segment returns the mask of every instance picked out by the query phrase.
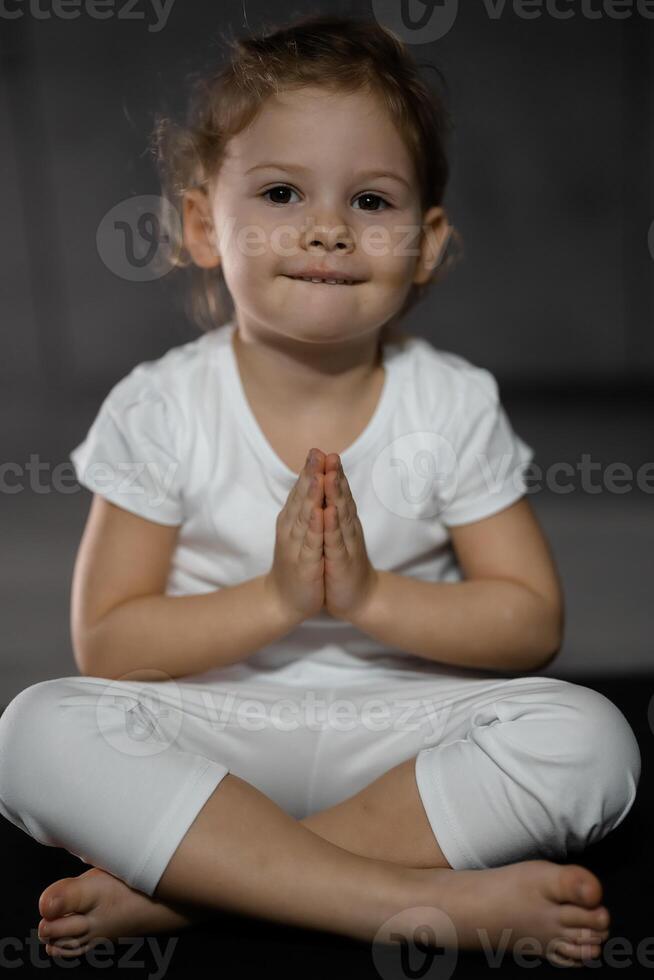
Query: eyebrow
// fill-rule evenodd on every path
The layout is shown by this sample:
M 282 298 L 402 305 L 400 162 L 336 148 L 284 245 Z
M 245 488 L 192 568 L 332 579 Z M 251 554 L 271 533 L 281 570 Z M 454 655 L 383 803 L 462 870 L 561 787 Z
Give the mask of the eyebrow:
M 308 173 L 310 168 L 295 164 L 275 162 L 258 164 L 246 171 L 246 175 L 256 170 L 263 169 L 277 169 L 289 172 L 298 171 L 296 172 Z M 372 169 L 360 172 L 356 176 L 357 178 L 376 177 L 385 177 L 393 179 L 403 184 L 408 188 L 411 189 L 408 181 L 398 174 L 392 171 L 380 171 Z

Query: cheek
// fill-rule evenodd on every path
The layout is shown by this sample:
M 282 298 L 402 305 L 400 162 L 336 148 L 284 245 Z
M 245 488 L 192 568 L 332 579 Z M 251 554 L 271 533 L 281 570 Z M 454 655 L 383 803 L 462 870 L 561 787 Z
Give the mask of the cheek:
M 412 215 L 400 214 L 379 222 L 374 228 L 364 229 L 359 240 L 362 251 L 367 257 L 381 279 L 387 278 L 390 284 L 395 285 L 402 282 L 412 271 L 419 255 L 420 229 Z
M 253 265 L 252 274 L 255 275 L 264 269 L 278 271 L 288 266 L 290 260 L 296 259 L 302 251 L 300 247 L 301 229 L 288 219 L 272 216 L 256 214 L 247 222 L 240 222 L 235 242 L 239 255 L 239 264 L 245 260 Z
M 406 282 L 412 278 L 416 260 L 413 256 L 403 254 L 406 249 L 396 249 L 394 253 L 373 259 L 374 278 L 379 285 L 393 291 L 403 290 Z
M 394 221 L 391 231 L 391 250 L 397 265 L 406 274 L 413 266 L 419 257 L 421 234 L 421 229 L 414 216 L 405 216 L 404 220 Z

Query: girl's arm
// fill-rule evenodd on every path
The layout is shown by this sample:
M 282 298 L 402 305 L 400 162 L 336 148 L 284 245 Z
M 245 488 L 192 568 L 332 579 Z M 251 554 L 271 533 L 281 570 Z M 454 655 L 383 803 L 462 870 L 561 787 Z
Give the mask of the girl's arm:
M 111 679 L 158 680 L 202 672 L 236 662 L 286 634 L 297 624 L 280 607 L 262 575 L 236 585 L 198 595 L 168 596 L 164 593 L 178 528 L 149 521 L 107 501 L 101 495 L 95 494 L 76 560 L 72 585 L 71 630 L 75 659 L 81 674 Z
M 377 585 L 369 600 L 352 621 L 361 630 L 383 643 L 399 650 L 445 664 L 502 671 L 537 670 L 551 662 L 562 645 L 564 626 L 564 600 L 559 578 L 547 543 L 528 500 L 523 498 L 489 518 L 450 528 L 453 546 L 465 580 L 457 583 L 424 581 L 386 571 L 377 571 Z

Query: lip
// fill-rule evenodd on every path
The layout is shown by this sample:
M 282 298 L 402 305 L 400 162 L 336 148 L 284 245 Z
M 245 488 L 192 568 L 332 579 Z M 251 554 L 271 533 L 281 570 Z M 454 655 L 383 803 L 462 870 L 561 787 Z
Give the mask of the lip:
M 363 281 L 344 273 L 330 270 L 309 269 L 296 274 L 285 274 L 285 277 L 301 281 L 304 278 L 335 279 L 350 280 L 351 284 L 358 284 Z

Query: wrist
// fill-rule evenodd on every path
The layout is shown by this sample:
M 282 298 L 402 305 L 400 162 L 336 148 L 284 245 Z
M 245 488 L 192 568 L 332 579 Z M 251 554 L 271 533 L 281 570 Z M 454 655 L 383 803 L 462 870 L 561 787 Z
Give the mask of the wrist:
M 278 631 L 282 634 L 288 632 L 303 621 L 302 615 L 289 608 L 284 602 L 269 573 L 262 575 L 262 584 L 264 596 L 265 607 L 271 620 L 276 623 Z
M 348 614 L 347 619 L 351 624 L 365 632 L 369 623 L 375 621 L 377 617 L 376 609 L 378 608 L 379 599 L 384 572 L 373 569 L 369 581 L 368 587 L 363 597 L 354 609 Z

